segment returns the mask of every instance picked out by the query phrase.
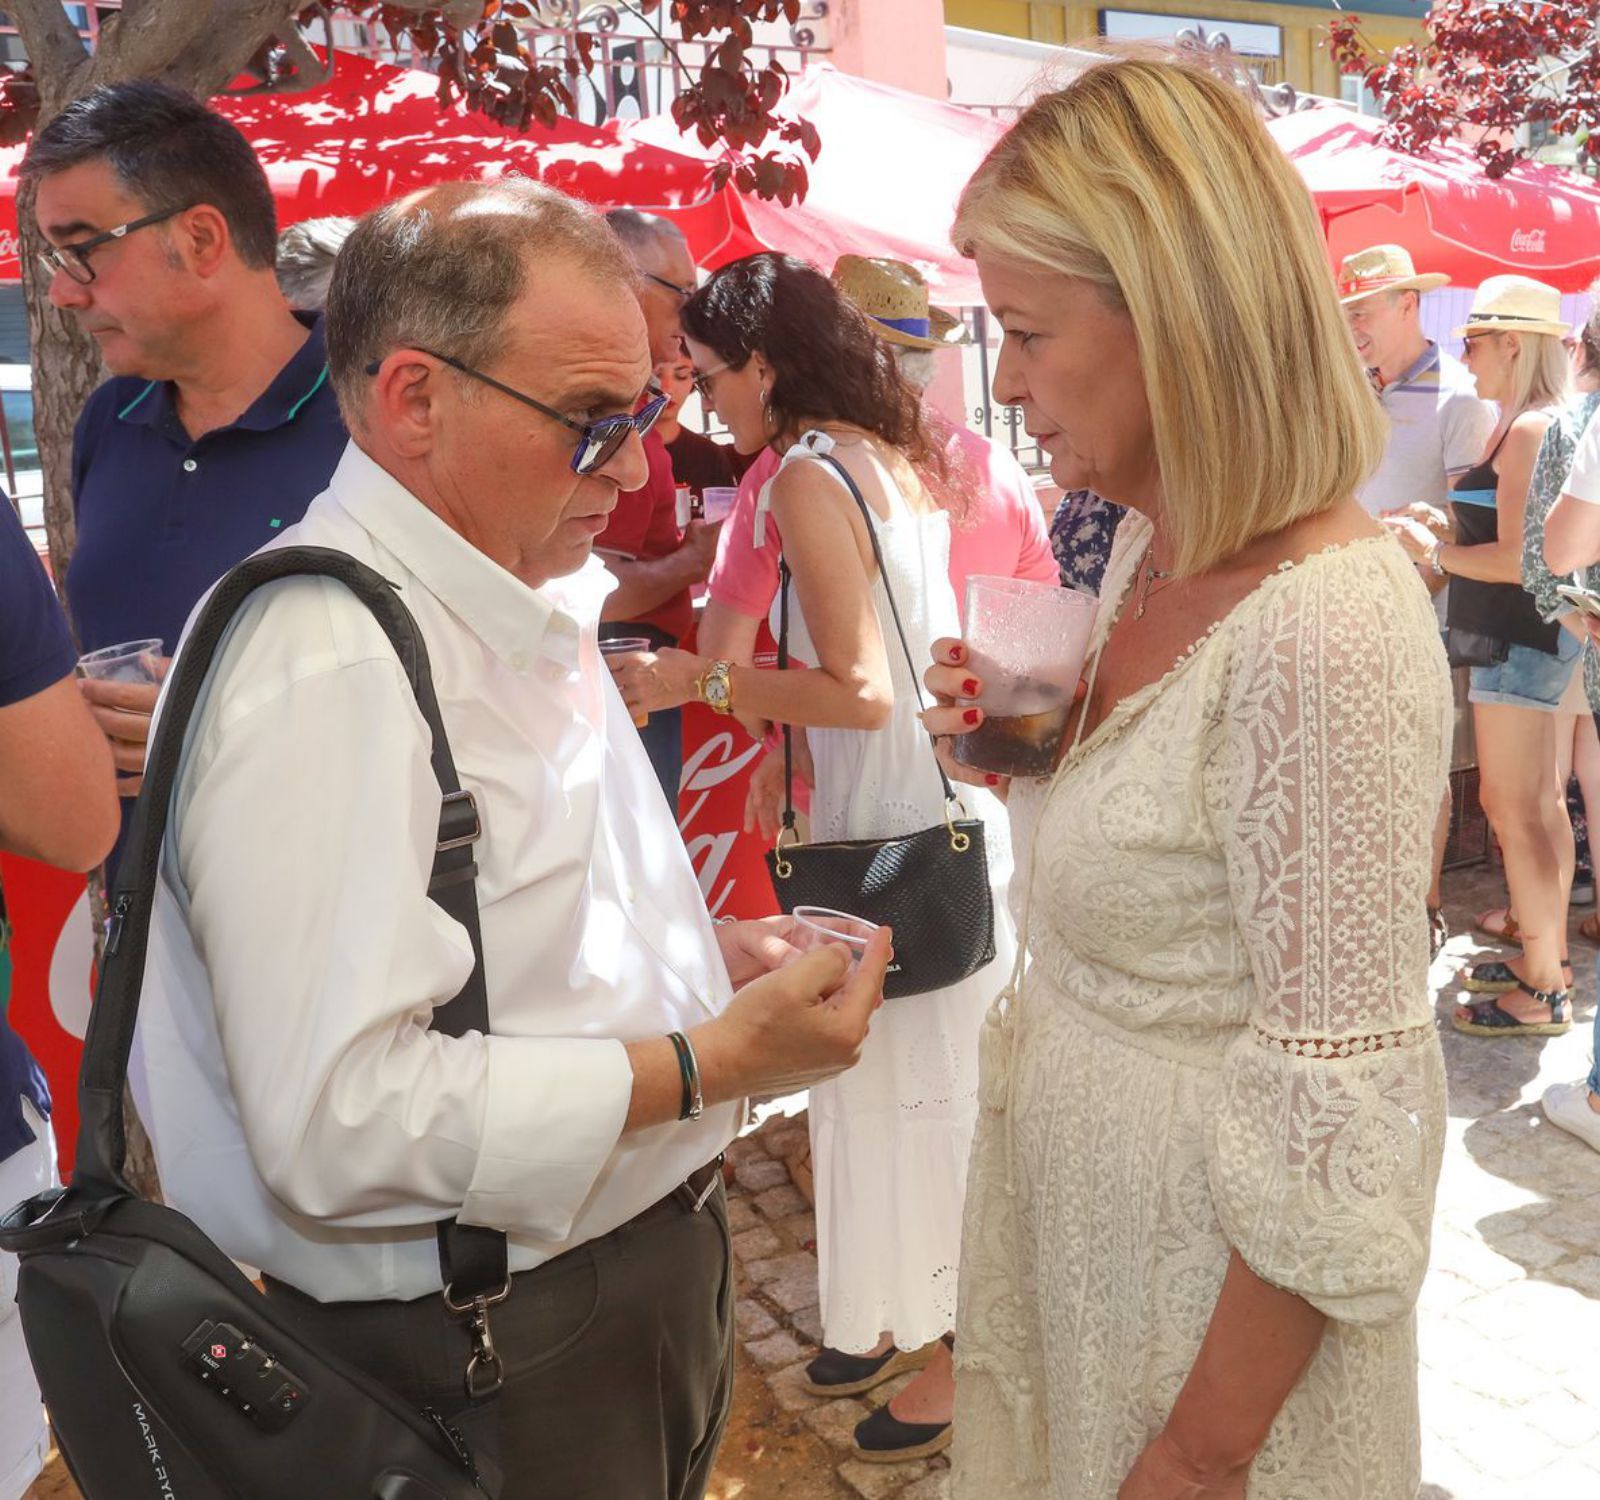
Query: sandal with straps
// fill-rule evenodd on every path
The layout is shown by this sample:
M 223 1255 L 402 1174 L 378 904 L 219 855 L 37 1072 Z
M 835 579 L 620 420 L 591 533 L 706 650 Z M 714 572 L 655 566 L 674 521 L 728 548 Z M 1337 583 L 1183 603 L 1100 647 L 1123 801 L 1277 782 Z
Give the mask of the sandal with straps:
M 1514 1034 L 1538 1036 L 1558 1036 L 1570 1031 L 1572 1023 L 1571 990 L 1541 991 L 1518 979 L 1515 986 L 1537 1003 L 1548 1005 L 1551 1019 L 1547 1022 L 1523 1021 L 1502 1009 L 1498 997 L 1466 1007 L 1471 1020 L 1452 1014 L 1452 1024 L 1457 1030 L 1470 1035 L 1502 1037 Z
M 1473 923 L 1474 929 L 1496 941 L 1515 944 L 1521 942 L 1521 928 L 1513 911 L 1508 907 L 1490 909 L 1477 915 Z M 1505 913 L 1503 925 L 1497 929 L 1490 925 L 1488 920 L 1501 912 Z
M 1462 987 L 1470 992 L 1497 995 L 1511 992 L 1522 986 L 1522 982 L 1506 961 L 1495 960 L 1473 964 L 1462 979 Z M 1559 965 L 1566 972 L 1571 973 L 1571 959 L 1564 956 Z

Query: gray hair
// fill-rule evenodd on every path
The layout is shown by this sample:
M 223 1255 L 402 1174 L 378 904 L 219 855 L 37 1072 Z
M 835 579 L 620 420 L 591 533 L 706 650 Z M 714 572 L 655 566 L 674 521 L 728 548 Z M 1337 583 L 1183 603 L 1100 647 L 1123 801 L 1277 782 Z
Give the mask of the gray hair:
M 494 363 L 506 346 L 506 316 L 523 294 L 530 275 L 582 266 L 585 273 L 632 293 L 636 273 L 620 243 L 596 211 L 539 182 L 509 177 L 493 183 L 455 182 L 408 196 L 371 212 L 356 225 L 337 257 L 327 300 L 326 333 L 331 377 L 347 427 L 359 428 L 369 385 L 367 368 L 401 346 L 430 349 L 480 369 Z
M 925 392 L 937 377 L 937 351 L 892 344 L 885 341 L 892 353 L 901 375 L 906 381 L 920 392 Z
M 357 223 L 354 218 L 331 216 L 306 220 L 284 229 L 277 239 L 276 274 L 281 291 L 291 307 L 298 311 L 321 312 L 325 306 L 336 254 Z
M 663 239 L 686 243 L 686 238 L 677 224 L 665 217 L 626 207 L 617 207 L 606 211 L 605 220 L 636 261 L 651 260 L 657 247 Z

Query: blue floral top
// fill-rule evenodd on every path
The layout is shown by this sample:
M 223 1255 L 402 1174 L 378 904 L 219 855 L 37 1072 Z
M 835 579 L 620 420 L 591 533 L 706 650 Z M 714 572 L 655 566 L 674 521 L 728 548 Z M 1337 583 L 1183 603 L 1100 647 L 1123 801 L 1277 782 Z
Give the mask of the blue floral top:
M 1103 499 L 1088 489 L 1065 493 L 1051 522 L 1050 539 L 1063 584 L 1098 594 L 1116 530 L 1126 511 L 1124 507 Z

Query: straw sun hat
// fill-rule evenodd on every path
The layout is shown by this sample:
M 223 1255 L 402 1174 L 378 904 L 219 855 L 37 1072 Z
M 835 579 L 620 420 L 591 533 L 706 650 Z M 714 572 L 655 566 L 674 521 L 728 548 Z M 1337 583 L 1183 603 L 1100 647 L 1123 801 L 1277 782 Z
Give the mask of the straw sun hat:
M 1561 295 L 1557 288 L 1524 276 L 1503 275 L 1484 280 L 1475 295 L 1467 321 L 1454 332 L 1456 338 L 1476 333 L 1511 332 L 1552 335 L 1564 338 L 1570 335 L 1570 325 L 1562 318 Z
M 969 342 L 970 337 L 962 321 L 947 311 L 930 305 L 926 281 L 912 265 L 888 258 L 871 258 L 850 254 L 839 257 L 830 277 L 837 289 L 878 325 L 876 331 L 885 342 L 909 348 L 935 350 Z
M 1338 274 L 1338 292 L 1343 306 L 1383 292 L 1404 290 L 1427 291 L 1446 285 L 1450 279 L 1448 275 L 1437 273 L 1416 273 L 1410 253 L 1398 245 L 1380 245 L 1362 250 L 1344 258 Z

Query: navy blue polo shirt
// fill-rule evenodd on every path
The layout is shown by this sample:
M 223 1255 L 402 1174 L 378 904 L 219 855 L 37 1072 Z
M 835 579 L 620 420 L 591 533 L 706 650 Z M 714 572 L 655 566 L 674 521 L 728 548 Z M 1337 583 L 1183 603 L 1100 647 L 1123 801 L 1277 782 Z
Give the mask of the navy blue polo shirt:
M 7 497 L 0 493 L 0 707 L 8 707 L 31 697 L 74 672 L 76 654 L 60 607 L 49 579 Z M 5 1018 L 10 988 L 10 966 L 3 895 L 0 895 L 0 1162 L 35 1140 L 23 1117 L 20 1100 L 26 1097 L 43 1117 L 50 1115 L 50 1098 L 44 1075 Z
M 83 652 L 135 639 L 160 637 L 169 656 L 194 605 L 220 576 L 302 517 L 310 501 L 324 489 L 348 440 L 329 381 L 321 321 L 304 318 L 311 335 L 260 396 L 236 422 L 192 440 L 178 418 L 172 385 L 129 377 L 112 378 L 92 394 L 76 427 L 72 480 L 78 538 L 66 576 L 67 598 Z

